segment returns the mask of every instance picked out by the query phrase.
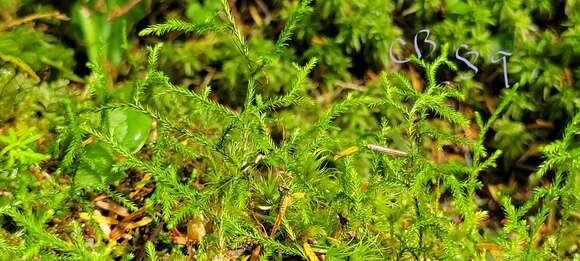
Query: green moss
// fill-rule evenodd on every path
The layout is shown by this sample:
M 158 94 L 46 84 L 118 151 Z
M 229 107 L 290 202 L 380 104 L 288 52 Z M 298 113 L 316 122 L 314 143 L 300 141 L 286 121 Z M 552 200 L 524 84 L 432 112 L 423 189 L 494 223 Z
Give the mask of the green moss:
M 37 12 L 58 9 L 71 15 L 71 23 L 48 18 L 0 29 L 0 46 L 5 46 L 0 81 L 0 256 L 10 259 L 77 259 L 81 260 L 142 259 L 161 260 L 247 258 L 258 253 L 262 260 L 325 259 L 330 260 L 453 259 L 546 260 L 578 258 L 578 206 L 580 162 L 580 122 L 578 85 L 577 16 L 574 0 L 555 6 L 549 1 L 306 1 L 219 1 L 77 1 L 53 5 L 22 0 L 2 13 L 3 23 Z M 400 57 L 409 57 L 410 63 L 395 66 L 389 59 L 389 46 L 399 37 L 409 39 L 420 29 L 430 28 L 438 50 L 419 59 L 412 48 L 400 50 Z M 468 68 L 454 62 L 454 51 L 461 43 L 481 52 L 481 59 L 473 62 L 482 70 L 469 81 L 459 80 Z M 498 49 L 511 51 L 508 69 L 511 88 L 504 88 L 502 65 L 488 60 Z

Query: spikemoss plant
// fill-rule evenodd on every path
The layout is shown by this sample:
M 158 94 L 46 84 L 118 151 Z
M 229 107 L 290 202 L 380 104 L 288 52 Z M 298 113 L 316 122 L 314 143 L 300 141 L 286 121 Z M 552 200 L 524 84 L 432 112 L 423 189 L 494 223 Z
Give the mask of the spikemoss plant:
M 463 92 L 453 84 L 438 80 L 438 73 L 446 67 L 453 71 L 457 68 L 447 57 L 448 46 L 431 62 L 414 57 L 410 60 L 425 73 L 425 87 L 420 91 L 401 73 L 381 73 L 381 93 L 376 95 L 352 92 L 309 121 L 296 115 L 284 114 L 285 110 L 315 102 L 304 93 L 309 74 L 317 64 L 316 58 L 294 68 L 296 76 L 288 92 L 280 96 L 263 95 L 262 79 L 291 37 L 298 21 L 308 12 L 309 1 L 303 1 L 297 6 L 271 50 L 258 54 L 249 48 L 243 34 L 234 19 L 227 0 L 222 0 L 222 13 L 196 24 L 175 20 L 148 28 L 140 33 L 158 35 L 177 30 L 197 33 L 229 33 L 244 62 L 240 66 L 246 78 L 236 86 L 246 89 L 242 107 L 235 109 L 215 101 L 209 84 L 198 90 L 175 85 L 165 73 L 157 69 L 162 43 L 150 48 L 146 72 L 125 85 L 133 95 L 127 99 L 115 99 L 105 87 L 106 71 L 98 64 L 92 65 L 93 81 L 86 100 L 65 103 L 65 115 L 58 136 L 61 185 L 53 179 L 36 179 L 31 175 L 1 176 L 18 185 L 11 202 L 0 205 L 0 216 L 14 227 L 6 239 L 0 237 L 0 251 L 8 257 L 97 260 L 171 257 L 177 259 L 191 258 L 219 260 L 244 256 L 253 260 L 301 258 L 311 260 L 384 259 L 551 259 L 564 256 L 566 250 L 559 239 L 569 233 L 569 223 L 577 209 L 579 154 L 576 137 L 580 129 L 580 113 L 567 128 L 563 138 L 545 147 L 546 162 L 538 169 L 537 177 L 554 174 L 552 185 L 536 189 L 531 199 L 522 206 L 514 207 L 508 195 L 499 195 L 507 220 L 499 235 L 480 230 L 478 225 L 488 216 L 477 203 L 477 192 L 482 189 L 481 174 L 494 166 L 502 151 L 488 151 L 483 143 L 491 127 L 518 93 L 519 84 L 504 92 L 504 98 L 491 116 L 485 120 L 476 112 L 473 121 L 454 105 L 463 100 Z M 339 118 L 361 108 L 375 112 L 378 129 L 363 132 L 353 140 L 344 137 Z M 427 147 L 429 143 L 438 151 L 449 145 L 462 150 L 463 160 L 447 161 L 433 158 Z M 108 219 L 94 206 L 105 204 L 96 202 L 115 202 L 132 214 L 111 207 Z M 120 183 L 152 189 L 139 200 Z M 562 211 L 561 226 L 550 224 L 549 217 L 559 203 Z M 545 242 L 535 241 L 543 226 L 549 229 Z M 288 122 L 301 120 L 299 127 L 285 128 Z M 29 186 L 40 186 L 38 194 L 27 191 Z M 401 137 L 397 142 L 387 137 Z M 144 215 L 140 222 L 132 219 Z

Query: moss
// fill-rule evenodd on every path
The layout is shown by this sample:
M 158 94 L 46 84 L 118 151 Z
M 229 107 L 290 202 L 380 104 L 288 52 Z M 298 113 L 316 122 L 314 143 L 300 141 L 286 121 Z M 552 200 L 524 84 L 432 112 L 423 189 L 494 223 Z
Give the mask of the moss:
M 28 259 L 137 260 L 228 259 L 306 259 L 310 260 L 377 259 L 504 259 L 545 260 L 577 258 L 579 145 L 580 122 L 578 85 L 576 20 L 574 0 L 555 5 L 549 1 L 379 1 L 375 0 L 285 1 L 116 1 L 78 1 L 54 4 L 19 0 L 1 14 L 0 38 L 1 54 L 0 88 L 0 253 L 3 257 Z M 431 54 L 427 43 L 418 45 L 421 56 L 410 46 L 394 45 L 396 57 L 408 57 L 409 63 L 395 64 L 389 57 L 389 47 L 401 37 L 411 44 L 414 33 L 427 27 L 438 46 Z M 453 53 L 462 43 L 482 53 L 478 59 L 464 54 L 478 69 L 477 74 Z M 489 59 L 501 49 L 510 52 L 508 71 L 510 88 L 505 88 L 503 64 Z

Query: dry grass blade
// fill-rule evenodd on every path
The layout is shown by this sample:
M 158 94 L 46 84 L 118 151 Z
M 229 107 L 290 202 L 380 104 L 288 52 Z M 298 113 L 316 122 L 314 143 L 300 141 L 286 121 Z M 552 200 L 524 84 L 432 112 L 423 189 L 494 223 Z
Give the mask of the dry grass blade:
M 259 245 L 257 245 L 252 252 L 252 254 L 250 258 L 250 261 L 254 261 L 259 260 L 259 258 L 261 250 L 261 246 Z
M 145 173 L 145 174 L 141 181 L 136 184 L 134 190 L 128 194 L 131 199 L 134 199 L 145 186 L 150 179 L 151 179 L 151 175 L 149 173 Z
M 275 222 L 270 234 L 270 237 L 273 237 L 278 231 L 280 227 L 281 223 L 286 211 L 289 201 L 289 197 L 290 196 L 284 195 L 281 200 L 278 214 L 276 218 Z
M 116 214 L 123 217 L 127 217 L 129 214 L 126 208 L 120 206 L 116 204 L 103 201 L 96 201 L 95 200 L 94 205 L 102 209 L 107 210 Z
M 124 228 L 127 230 L 128 230 L 143 226 L 144 226 L 152 222 L 152 218 L 148 217 L 143 217 L 142 219 L 136 222 L 130 223 Z
M 270 237 L 272 237 L 277 233 L 279 229 L 286 211 L 288 205 L 291 200 L 290 196 L 286 195 L 284 195 L 281 200 L 280 203 L 280 207 L 274 224 L 270 234 Z M 252 252 L 252 254 L 250 258 L 250 260 L 259 260 L 260 253 L 261 251 L 261 247 L 260 245 L 256 245 L 256 246 Z M 255 216 L 255 213 L 252 213 L 252 215 L 256 221 L 263 231 L 259 230 L 261 235 L 265 233 L 265 229 Z
M 309 261 L 319 261 L 318 257 L 316 255 L 310 246 L 306 241 L 303 245 L 305 252 Z
M 186 245 L 188 242 L 189 241 L 187 236 L 183 236 L 179 231 L 177 228 L 172 228 L 171 231 L 171 237 L 170 237 L 173 243 L 181 245 Z
M 98 223 L 102 223 L 111 225 L 112 224 L 117 224 L 120 222 L 115 219 L 111 217 L 109 217 L 103 216 L 99 214 L 98 215 L 96 211 L 95 214 L 91 217 Z M 79 218 L 82 220 L 87 221 L 91 218 L 88 213 L 82 212 L 83 213 L 79 213 Z
M 256 25 L 261 26 L 263 25 L 263 23 L 262 19 L 258 13 L 258 12 L 255 6 L 254 5 L 250 5 L 249 9 L 251 17 L 255 21 Z
M 359 150 L 357 146 L 352 146 L 346 149 L 341 151 L 334 156 L 334 160 L 340 159 L 341 158 L 352 154 L 358 152 L 356 151 L 360 151 Z
M 133 222 L 132 220 L 143 214 L 146 208 L 144 207 L 132 213 L 127 216 L 113 229 L 109 235 L 109 239 L 114 242 L 125 235 L 125 231 L 126 231 L 142 226 L 149 224 L 153 220 L 149 217 L 145 217 L 141 219 L 141 220 L 137 222 Z

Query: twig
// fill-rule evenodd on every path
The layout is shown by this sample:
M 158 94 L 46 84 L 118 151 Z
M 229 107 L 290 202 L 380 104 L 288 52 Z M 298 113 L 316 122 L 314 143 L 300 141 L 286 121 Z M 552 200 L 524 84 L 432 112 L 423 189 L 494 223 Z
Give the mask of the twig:
M 264 20 L 266 25 L 270 23 L 271 19 L 271 14 L 268 9 L 267 5 L 262 1 L 260 0 L 256 0 L 256 3 L 259 9 L 261 9 L 261 11 L 265 13 L 265 18 Z
M 64 21 L 67 21 L 71 19 L 67 16 L 58 12 L 53 12 L 51 13 L 45 13 L 33 14 L 20 19 L 14 20 L 7 23 L 3 26 L 0 27 L 0 31 L 3 31 L 10 28 L 39 19 L 52 18 Z
M 19 58 L 11 55 L 7 55 L 0 52 L 0 60 L 2 60 L 13 63 L 14 64 L 29 75 L 35 83 L 39 83 L 41 80 L 40 78 L 32 68 L 27 64 Z M 1 32 L 3 30 L 1 29 L 0 29 Z
M 255 220 L 257 224 L 259 229 L 258 230 L 258 234 L 259 232 L 260 236 L 267 236 L 267 233 L 265 227 L 261 224 L 256 216 L 254 211 L 252 211 L 251 215 L 254 220 Z
M 132 1 L 121 7 L 115 8 L 108 17 L 107 19 L 109 22 L 118 18 L 126 14 L 132 10 L 135 6 L 141 2 L 141 0 L 132 0 Z
M 408 153 L 406 152 L 401 151 L 385 147 L 377 145 L 372 144 L 368 144 L 367 147 L 370 150 L 382 153 L 393 156 L 406 157 L 408 156 Z
M 210 68 L 207 69 L 208 72 L 200 86 L 202 88 L 204 88 L 208 86 L 208 85 L 211 81 L 214 75 L 215 71 L 214 69 Z

